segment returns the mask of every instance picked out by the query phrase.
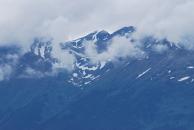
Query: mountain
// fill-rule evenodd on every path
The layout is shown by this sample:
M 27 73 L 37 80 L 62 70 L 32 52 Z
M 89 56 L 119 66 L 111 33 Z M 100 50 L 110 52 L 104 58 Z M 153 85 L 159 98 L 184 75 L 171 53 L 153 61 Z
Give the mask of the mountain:
M 52 41 L 43 41 L 40 39 L 35 39 L 29 52 L 21 54 L 18 46 L 0 47 L 0 75 L 2 75 L 5 69 L 14 71 L 12 73 L 4 74 L 0 79 L 0 109 L 0 130 L 92 130 L 186 130 L 194 130 L 194 86 L 194 52 L 186 49 L 170 42 L 166 39 L 159 40 L 151 36 L 142 38 L 136 46 L 137 41 L 132 36 L 136 29 L 131 26 L 122 28 L 112 33 L 105 31 L 97 31 L 72 41 L 61 43 L 61 49 L 75 56 L 74 69 L 70 72 L 63 70 L 53 74 L 52 71 L 53 65 L 61 61 L 52 56 Z M 115 62 L 114 59 L 102 60 L 95 62 L 91 62 L 92 58 L 85 53 L 88 44 L 94 44 L 98 55 L 107 51 L 110 45 L 117 37 L 127 39 L 131 44 L 135 45 L 135 50 L 141 50 L 141 55 L 130 55 L 118 57 Z M 11 76 L 6 78 L 8 74 Z

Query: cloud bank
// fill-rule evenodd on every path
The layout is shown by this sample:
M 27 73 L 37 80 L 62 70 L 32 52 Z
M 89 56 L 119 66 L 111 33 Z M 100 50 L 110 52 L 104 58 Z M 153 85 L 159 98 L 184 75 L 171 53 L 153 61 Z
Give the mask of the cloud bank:
M 140 34 L 144 33 L 149 34 L 153 34 L 159 37 L 166 37 L 172 41 L 179 42 L 183 39 L 187 39 L 193 35 L 194 29 L 191 27 L 194 22 L 194 13 L 191 12 L 194 7 L 194 1 L 190 0 L 175 0 L 171 1 L 167 0 L 97 0 L 99 1 L 91 0 L 54 0 L 35 0 L 31 1 L 21 0 L 0 0 L 0 44 L 15 43 L 21 44 L 24 46 L 28 46 L 31 41 L 34 37 L 45 36 L 51 36 L 58 41 L 65 41 L 95 30 L 106 29 L 111 31 L 123 26 L 128 25 L 133 25 L 137 27 Z
M 146 35 L 153 35 L 158 38 L 166 38 L 180 46 L 182 46 L 188 49 L 194 49 L 194 30 L 193 26 L 194 20 L 194 13 L 191 12 L 194 8 L 194 0 L 142 0 L 87 0 L 34 0 L 30 1 L 22 0 L 0 0 L 0 46 L 16 44 L 22 47 L 26 51 L 30 49 L 29 47 L 33 41 L 34 38 L 39 37 L 52 37 L 53 41 L 53 55 L 61 60 L 60 64 L 54 65 L 57 67 L 63 66 L 68 69 L 71 68 L 75 58 L 71 53 L 60 51 L 59 43 L 71 40 L 84 35 L 95 30 L 105 30 L 110 31 L 116 30 L 121 27 L 131 25 L 137 27 L 137 31 L 134 37 L 139 38 Z M 95 46 L 91 45 L 88 46 L 87 56 L 93 57 L 94 62 L 100 60 L 100 61 L 122 57 L 137 55 L 137 52 L 143 53 L 135 47 L 129 44 L 126 45 L 125 39 L 116 38 L 105 53 L 99 54 L 95 51 Z M 3 79 L 7 74 L 3 71 L 7 69 L 9 75 L 9 67 L 5 65 L 1 66 L 0 71 L 1 75 L 0 79 Z M 159 52 L 163 52 L 166 48 L 162 46 L 158 46 L 154 48 Z M 117 42 L 121 44 L 113 44 Z
M 11 76 L 14 71 L 14 67 L 17 63 L 18 59 L 19 56 L 16 54 L 7 54 L 2 56 L 0 56 L 0 81 L 7 80 L 8 80 L 10 76 Z
M 145 56 L 145 53 L 140 49 L 139 44 L 135 43 L 131 43 L 130 41 L 131 40 L 124 37 L 116 37 L 112 39 L 109 44 L 106 51 L 101 52 L 103 53 L 98 53 L 97 50 L 97 45 L 95 43 L 88 41 L 85 42 L 85 55 L 89 58 L 90 58 L 92 63 L 104 62 L 111 61 L 117 61 L 121 58 L 141 58 Z

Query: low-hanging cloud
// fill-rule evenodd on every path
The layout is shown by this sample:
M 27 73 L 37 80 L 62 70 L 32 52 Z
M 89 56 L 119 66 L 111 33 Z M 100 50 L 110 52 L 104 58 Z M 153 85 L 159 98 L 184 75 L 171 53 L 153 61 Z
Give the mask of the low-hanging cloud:
M 48 0 L 35 0 L 31 1 L 19 0 L 0 0 L 0 44 L 14 43 L 23 44 L 23 46 L 27 46 L 34 37 L 45 36 L 45 35 L 50 36 L 50 35 L 56 39 L 65 41 L 95 30 L 102 29 L 106 29 L 111 31 L 123 26 L 128 25 L 133 25 L 137 27 L 140 33 L 153 34 L 159 37 L 166 37 L 174 41 L 178 42 L 182 39 L 188 39 L 187 37 L 191 36 L 194 31 L 192 27 L 194 20 L 194 15 L 191 10 L 194 8 L 194 1 L 190 0 L 175 0 L 171 1 L 167 0 L 103 0 L 96 1 L 92 0 L 79 0 L 81 1 L 73 0 L 54 0 L 56 1 Z
M 190 49 L 194 48 L 194 28 L 192 27 L 194 22 L 194 13 L 192 13 L 194 6 L 194 0 L 175 0 L 171 1 L 167 0 L 100 0 L 97 1 L 93 0 L 51 0 L 35 0 L 31 1 L 21 0 L 0 0 L 0 46 L 5 45 L 16 44 L 22 47 L 26 52 L 35 37 L 52 37 L 53 39 L 54 56 L 61 60 L 61 65 L 66 66 L 65 68 L 71 68 L 74 61 L 74 56 L 67 52 L 60 51 L 58 44 L 75 38 L 90 32 L 103 29 L 110 31 L 112 31 L 124 26 L 132 25 L 138 28 L 135 36 L 138 38 L 147 35 L 153 35 L 159 38 L 166 38 L 180 46 Z M 128 51 L 132 48 L 123 48 L 117 44 L 113 44 L 108 51 L 109 52 L 98 55 L 97 60 L 107 59 L 111 57 L 114 58 L 118 58 L 117 55 L 124 56 L 129 56 Z M 90 51 L 94 54 L 89 55 L 94 55 L 96 51 Z M 117 50 L 122 50 L 121 52 Z
M 192 40 L 194 29 L 192 28 L 192 24 L 194 21 L 194 14 L 190 12 L 192 12 L 192 8 L 194 8 L 194 1 L 190 0 L 179 0 L 167 1 L 165 0 L 161 2 L 163 3 L 158 2 L 159 6 L 153 6 L 151 9 L 152 12 L 143 19 L 138 26 L 138 31 L 140 34 L 149 35 L 153 35 L 159 38 L 166 38 L 171 41 L 175 43 L 185 47 L 188 49 L 190 48 L 192 43 L 193 39 Z M 190 42 L 189 44 L 185 42 Z
M 8 80 L 12 74 L 14 70 L 14 66 L 17 64 L 18 58 L 19 56 L 16 54 L 7 54 L 2 57 L 0 57 L 0 81 L 4 80 Z
M 7 64 L 3 65 L 0 65 L 0 81 L 9 79 L 9 78 L 12 73 L 12 66 L 11 66 Z
M 168 50 L 168 46 L 166 45 L 160 44 L 156 44 L 158 45 L 153 45 L 152 48 L 152 50 L 158 53 L 162 53 Z
M 85 54 L 92 62 L 93 63 L 103 62 L 112 61 L 116 61 L 120 59 L 121 58 L 128 58 L 126 57 L 135 58 L 143 58 L 145 56 L 145 52 L 141 50 L 139 45 L 138 43 L 134 43 L 130 42 L 130 39 L 123 37 L 116 37 L 112 39 L 112 40 L 109 44 L 106 50 L 100 53 L 98 53 L 97 49 L 97 45 L 93 42 L 87 41 L 84 43 L 86 47 L 85 48 Z

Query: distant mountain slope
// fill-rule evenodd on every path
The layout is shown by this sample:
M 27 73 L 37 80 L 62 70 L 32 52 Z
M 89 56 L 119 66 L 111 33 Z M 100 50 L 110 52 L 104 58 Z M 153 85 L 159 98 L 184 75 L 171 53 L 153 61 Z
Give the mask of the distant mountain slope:
M 24 54 L 20 54 L 17 47 L 4 47 L 0 48 L 0 66 L 4 67 L 8 63 L 14 70 L 10 78 L 0 81 L 0 130 L 93 130 L 194 130 L 194 52 L 177 46 L 165 39 L 159 40 L 152 37 L 146 37 L 140 40 L 141 44 L 138 48 L 145 54 L 139 57 L 132 57 L 118 58 L 116 62 L 112 60 L 102 61 L 95 63 L 91 62 L 91 58 L 85 54 L 86 44 L 95 44 L 98 52 L 99 53 L 105 52 L 115 37 L 124 37 L 132 44 L 136 42 L 131 36 L 135 31 L 135 27 L 125 27 L 111 34 L 105 31 L 97 31 L 81 38 L 61 44 L 61 48 L 68 51 L 76 57 L 73 72 L 61 71 L 54 75 L 51 74 L 53 65 L 59 60 L 52 56 L 52 45 L 51 41 L 43 42 L 37 39 L 33 43 L 30 51 Z M 13 62 L 14 57 L 7 56 L 8 54 L 15 55 L 19 55 L 17 62 Z M 30 77 L 26 77 L 28 73 L 32 73 Z

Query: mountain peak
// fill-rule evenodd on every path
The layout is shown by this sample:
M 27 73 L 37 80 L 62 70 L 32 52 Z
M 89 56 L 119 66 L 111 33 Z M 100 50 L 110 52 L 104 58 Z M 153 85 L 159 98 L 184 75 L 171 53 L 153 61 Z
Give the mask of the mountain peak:
M 135 32 L 135 27 L 131 26 L 127 26 L 129 27 L 124 27 L 118 30 L 113 33 L 112 32 L 112 36 L 118 35 L 123 36 L 128 33 L 132 33 Z

